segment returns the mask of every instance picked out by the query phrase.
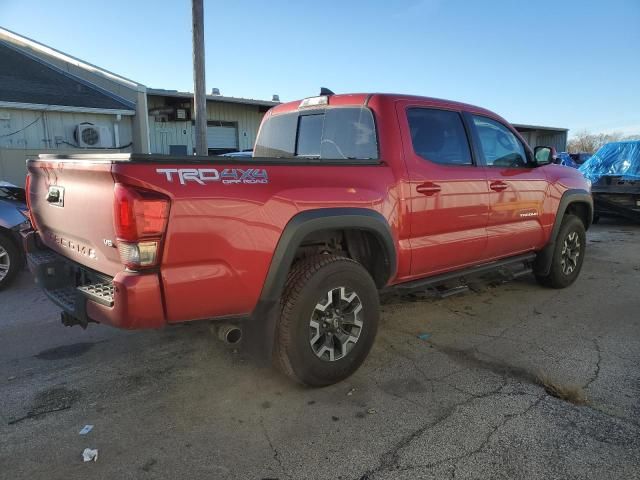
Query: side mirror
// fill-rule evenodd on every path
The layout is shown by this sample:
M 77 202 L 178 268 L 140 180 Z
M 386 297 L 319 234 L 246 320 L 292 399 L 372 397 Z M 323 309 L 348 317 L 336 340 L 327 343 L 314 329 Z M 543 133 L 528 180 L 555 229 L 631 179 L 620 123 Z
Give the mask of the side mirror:
M 534 157 L 537 165 L 540 166 L 549 164 L 554 162 L 556 155 L 554 147 L 544 146 L 536 146 L 534 149 Z

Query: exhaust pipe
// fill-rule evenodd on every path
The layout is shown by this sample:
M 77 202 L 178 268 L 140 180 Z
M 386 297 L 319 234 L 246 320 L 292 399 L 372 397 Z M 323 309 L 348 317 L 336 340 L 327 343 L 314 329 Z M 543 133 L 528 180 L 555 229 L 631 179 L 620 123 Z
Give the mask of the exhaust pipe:
M 217 335 L 220 340 L 229 345 L 236 345 L 241 341 L 243 336 L 242 329 L 235 325 L 229 324 L 223 324 L 218 327 Z

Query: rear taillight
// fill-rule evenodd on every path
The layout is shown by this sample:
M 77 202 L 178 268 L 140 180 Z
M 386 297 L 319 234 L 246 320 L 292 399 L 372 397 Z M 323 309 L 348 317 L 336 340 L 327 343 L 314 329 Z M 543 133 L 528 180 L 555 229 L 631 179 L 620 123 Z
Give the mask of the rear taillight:
M 114 205 L 114 223 L 120 257 L 126 267 L 133 270 L 152 267 L 158 264 L 161 247 L 166 228 L 169 211 L 169 199 L 160 193 L 135 188 L 116 183 L 114 189 L 115 198 Z
M 25 199 L 27 206 L 27 217 L 29 220 L 31 224 L 34 229 L 36 228 L 33 219 L 31 212 L 30 190 L 31 182 L 31 174 L 27 174 L 25 181 Z
M 142 242 L 130 243 L 122 241 L 118 241 L 118 249 L 122 262 L 129 268 L 133 268 L 148 267 L 156 265 L 157 259 L 159 242 Z

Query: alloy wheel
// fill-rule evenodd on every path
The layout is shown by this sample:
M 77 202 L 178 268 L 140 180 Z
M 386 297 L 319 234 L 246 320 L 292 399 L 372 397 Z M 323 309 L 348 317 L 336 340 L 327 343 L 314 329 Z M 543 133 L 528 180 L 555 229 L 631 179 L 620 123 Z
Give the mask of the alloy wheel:
M 11 260 L 9 255 L 6 249 L 0 244 L 0 281 L 4 280 L 4 279 L 8 274 L 11 264 Z
M 581 246 L 579 236 L 577 232 L 573 231 L 568 234 L 564 241 L 561 256 L 561 267 L 564 275 L 571 275 L 577 267 L 580 254 Z
M 339 360 L 348 355 L 358 341 L 363 330 L 362 313 L 362 302 L 358 295 L 344 287 L 338 287 L 330 290 L 318 301 L 312 313 L 309 325 L 309 343 L 316 356 L 322 360 L 331 362 Z

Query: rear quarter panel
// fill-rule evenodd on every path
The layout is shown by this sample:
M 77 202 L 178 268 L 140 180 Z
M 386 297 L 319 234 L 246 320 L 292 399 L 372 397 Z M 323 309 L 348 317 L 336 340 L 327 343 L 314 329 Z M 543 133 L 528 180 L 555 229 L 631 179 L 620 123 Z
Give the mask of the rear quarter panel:
M 251 313 L 257 303 L 277 244 L 286 225 L 296 213 L 311 209 L 350 206 L 375 210 L 387 218 L 394 233 L 398 231 L 400 221 L 397 190 L 391 168 L 383 164 L 376 166 L 247 165 L 230 163 L 226 165 L 190 164 L 115 164 L 112 169 L 116 181 L 159 191 L 171 197 L 171 207 L 167 233 L 162 254 L 161 275 L 168 323 L 207 318 Z M 224 184 L 218 181 L 200 184 L 191 180 L 181 184 L 175 176 L 170 182 L 166 174 L 157 172 L 158 169 L 182 169 L 186 168 L 214 168 L 220 172 L 226 168 L 264 168 L 268 176 L 267 184 Z

